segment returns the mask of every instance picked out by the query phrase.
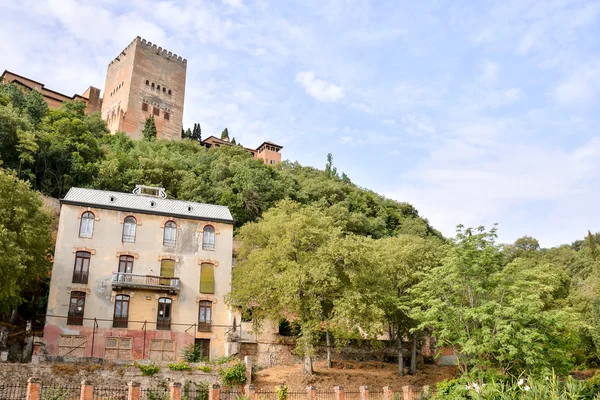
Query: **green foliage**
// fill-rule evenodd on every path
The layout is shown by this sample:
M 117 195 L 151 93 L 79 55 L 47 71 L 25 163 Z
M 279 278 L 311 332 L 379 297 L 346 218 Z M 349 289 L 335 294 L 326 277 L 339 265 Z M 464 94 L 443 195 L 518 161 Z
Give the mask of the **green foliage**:
M 204 365 L 202 366 L 200 366 L 199 369 L 200 370 L 203 372 L 208 373 L 212 372 L 212 368 L 210 366 Z
M 143 376 L 152 376 L 160 371 L 160 367 L 153 362 L 148 363 L 150 364 L 144 364 L 134 363 L 135 366 L 141 371 Z
M 277 400 L 287 400 L 288 398 L 288 389 L 287 385 L 282 385 L 276 387 Z
M 59 387 L 50 387 L 43 391 L 42 390 L 41 397 L 40 395 L 41 400 L 63 400 L 68 398 L 69 396 L 70 398 L 69 393 L 66 389 Z
M 41 283 L 47 279 L 51 267 L 50 256 L 53 245 L 51 235 L 51 219 L 48 213 L 43 210 L 41 198 L 39 194 L 31 190 L 28 183 L 18 180 L 12 173 L 0 168 L 0 260 L 0 274 L 3 278 L 0 288 L 0 314 L 7 313 L 23 301 L 22 293 L 32 287 Z
M 183 362 L 175 363 L 170 363 L 166 366 L 171 370 L 174 371 L 190 371 L 193 369 L 192 368 L 187 362 L 181 361 Z
M 221 369 L 219 373 L 222 379 L 224 385 L 229 386 L 236 386 L 243 385 L 246 381 L 246 369 L 244 364 L 240 363 L 236 363 L 224 369 Z
M 168 400 L 169 396 L 167 392 L 163 390 L 148 390 L 147 395 L 147 400 Z
M 235 356 L 231 355 L 229 356 L 224 356 L 218 357 L 214 359 L 213 363 L 217 365 L 222 365 L 238 359 Z
M 208 361 L 208 357 L 204 355 L 202 347 L 196 344 L 190 344 L 183 349 L 182 352 L 185 361 L 189 363 L 204 362 Z
M 279 327 L 278 331 L 280 336 L 299 336 L 301 332 L 300 325 L 295 321 L 290 322 L 287 318 L 281 318 L 279 323 Z
M 221 139 L 223 139 L 224 140 L 229 138 L 229 133 L 227 128 L 226 128 L 222 131 L 221 135 Z
M 146 140 L 151 141 L 156 139 L 157 137 L 157 131 L 155 123 L 154 117 L 155 116 L 151 115 L 146 119 L 145 124 L 142 133 L 143 138 Z
M 204 382 L 199 382 L 194 384 L 196 390 L 192 391 L 190 390 L 191 382 L 189 381 L 185 381 L 183 388 L 182 400 L 208 400 L 209 396 L 209 388 L 208 383 Z

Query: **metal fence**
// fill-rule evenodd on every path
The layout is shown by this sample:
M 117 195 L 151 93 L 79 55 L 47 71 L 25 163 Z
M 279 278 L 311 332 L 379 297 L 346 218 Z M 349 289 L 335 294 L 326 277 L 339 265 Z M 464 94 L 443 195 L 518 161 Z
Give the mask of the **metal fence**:
M 93 394 L 93 400 L 127 400 L 128 396 L 128 387 L 121 388 L 123 387 L 94 387 Z
M 244 396 L 244 394 L 241 390 L 237 389 L 224 389 L 220 391 L 220 393 L 219 400 L 236 400 Z
M 307 398 L 307 392 L 305 391 L 288 391 L 288 400 L 306 400 Z
M 42 386 L 40 394 L 40 400 L 76 400 L 80 399 L 81 390 L 81 386 Z
M 8 384 L 0 384 L 0 400 L 18 400 L 26 398 L 27 387 L 26 385 Z
M 140 400 L 169 400 L 169 392 L 167 388 L 161 387 L 156 388 L 142 388 L 140 392 Z

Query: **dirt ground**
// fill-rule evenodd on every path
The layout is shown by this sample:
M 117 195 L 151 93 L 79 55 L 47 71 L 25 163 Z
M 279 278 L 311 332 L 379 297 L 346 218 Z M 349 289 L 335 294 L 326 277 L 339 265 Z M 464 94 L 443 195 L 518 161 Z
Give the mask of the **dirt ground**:
M 420 386 L 428 385 L 433 386 L 437 382 L 455 377 L 457 373 L 456 367 L 451 367 L 432 365 L 421 365 L 416 375 L 400 377 L 397 374 L 397 366 L 393 364 L 388 364 L 377 362 L 333 362 L 333 368 L 327 369 L 325 360 L 314 363 L 315 374 L 309 377 L 303 373 L 301 364 L 286 366 L 278 366 L 258 371 L 253 382 L 258 389 L 271 390 L 280 383 L 285 383 L 290 391 L 304 390 L 307 385 L 312 385 L 321 390 L 333 390 L 334 386 L 341 385 L 346 390 L 358 390 L 359 386 L 366 385 L 372 390 L 380 390 L 385 386 L 390 386 L 396 390 L 400 390 L 403 385 Z

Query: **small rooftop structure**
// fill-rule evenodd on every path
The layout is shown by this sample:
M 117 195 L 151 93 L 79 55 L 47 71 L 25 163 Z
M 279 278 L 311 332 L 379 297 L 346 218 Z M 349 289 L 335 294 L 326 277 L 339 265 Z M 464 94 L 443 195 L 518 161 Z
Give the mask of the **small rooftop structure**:
M 199 203 L 187 201 L 166 199 L 166 193 L 164 189 L 138 185 L 133 194 L 128 193 L 73 187 L 61 201 L 61 204 L 77 205 L 124 211 L 128 211 L 148 214 L 170 216 L 181 218 L 221 222 L 234 224 L 234 220 L 227 206 Z M 151 194 L 153 189 L 156 194 Z

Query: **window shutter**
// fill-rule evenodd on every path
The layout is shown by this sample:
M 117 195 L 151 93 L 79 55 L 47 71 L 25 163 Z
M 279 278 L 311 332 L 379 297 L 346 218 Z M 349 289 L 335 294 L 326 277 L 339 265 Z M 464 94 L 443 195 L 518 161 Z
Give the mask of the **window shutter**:
M 201 264 L 200 288 L 200 292 L 205 293 L 214 294 L 214 264 Z
M 166 259 L 161 261 L 161 269 L 160 276 L 165 277 L 173 278 L 174 276 L 175 261 Z

